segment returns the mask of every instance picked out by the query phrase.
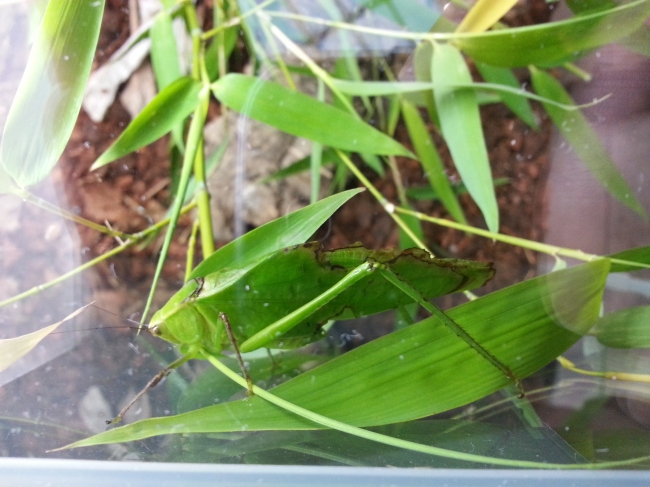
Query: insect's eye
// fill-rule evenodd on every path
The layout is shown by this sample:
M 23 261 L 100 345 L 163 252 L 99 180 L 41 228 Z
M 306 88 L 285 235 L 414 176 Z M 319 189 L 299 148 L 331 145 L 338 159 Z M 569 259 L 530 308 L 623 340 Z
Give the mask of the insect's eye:
M 159 326 L 157 325 L 152 326 L 154 327 L 150 327 L 150 331 L 153 336 L 161 336 L 162 333 Z

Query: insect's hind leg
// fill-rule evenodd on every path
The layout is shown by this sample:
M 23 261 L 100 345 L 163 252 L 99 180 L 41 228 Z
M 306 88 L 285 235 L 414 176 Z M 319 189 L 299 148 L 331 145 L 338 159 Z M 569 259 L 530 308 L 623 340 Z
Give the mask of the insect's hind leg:
M 520 398 L 524 398 L 524 391 L 520 379 L 504 364 L 488 351 L 472 337 L 459 325 L 446 314 L 422 296 L 417 290 L 407 283 L 401 280 L 388 266 L 381 264 L 374 264 L 381 275 L 423 307 L 452 331 L 468 345 L 477 352 L 492 365 L 503 373 L 518 389 Z

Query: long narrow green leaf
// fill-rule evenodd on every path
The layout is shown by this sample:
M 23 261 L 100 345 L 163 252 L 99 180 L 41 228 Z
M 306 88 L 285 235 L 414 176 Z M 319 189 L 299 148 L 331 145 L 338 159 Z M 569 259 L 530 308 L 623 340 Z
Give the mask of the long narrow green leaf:
M 532 128 L 538 129 L 539 125 L 530 104 L 524 97 L 506 92 L 500 92 L 499 94 L 504 104 L 523 121 Z M 521 87 L 517 78 L 510 69 L 492 66 L 476 61 L 475 65 L 481 75 L 487 82 L 491 83 L 504 85 L 521 91 Z
M 495 30 L 478 34 L 462 34 L 453 36 L 453 42 L 466 54 L 474 59 L 494 66 L 509 67 L 518 67 L 532 64 L 549 66 L 558 65 L 582 55 L 588 50 L 613 42 L 632 33 L 641 27 L 650 13 L 650 0 L 637 0 L 609 10 L 578 16 L 567 20 L 512 29 Z
M 614 197 L 644 218 L 646 218 L 646 214 L 635 194 L 621 175 L 600 141 L 597 135 L 580 112 L 567 112 L 547 104 L 543 104 L 545 109 L 559 130 L 571 145 L 576 153 L 594 176 Z M 531 78 L 533 86 L 536 92 L 545 97 L 551 98 L 568 105 L 573 101 L 570 96 L 558 81 L 545 71 L 531 67 Z
M 593 332 L 600 342 L 607 346 L 617 348 L 650 348 L 650 306 L 642 306 L 625 309 L 607 314 L 598 320 L 594 327 Z
M 157 14 L 149 33 L 151 40 L 151 60 L 157 82 L 158 89 L 162 90 L 181 77 L 181 70 L 178 55 L 176 40 L 172 25 L 172 18 L 168 11 L 164 10 Z
M 91 171 L 116 160 L 144 146 L 153 142 L 169 132 L 178 124 L 182 122 L 197 106 L 199 100 L 198 95 L 201 88 L 200 83 L 188 77 L 184 77 L 174 82 L 159 93 L 127 127 L 114 143 L 92 164 Z
M 235 267 L 241 267 L 265 255 L 289 246 L 302 243 L 312 236 L 315 231 L 341 206 L 352 197 L 364 189 L 353 189 L 336 194 L 257 228 L 219 249 L 195 268 L 189 278 L 195 278 L 205 276 L 224 268 Z
M 77 0 L 73 1 L 50 1 L 30 53 L 26 68 L 7 118 L 0 150 L 0 162 L 19 186 L 23 188 L 41 181 L 47 176 L 58 160 L 68 140 L 79 112 L 99 33 L 105 0 Z
M 650 246 L 644 246 L 626 250 L 607 256 L 613 259 L 630 261 L 645 264 L 650 264 Z M 610 272 L 629 272 L 643 270 L 640 267 L 631 265 L 625 265 L 613 262 L 611 266 Z
M 578 106 L 574 104 L 567 105 L 552 99 L 543 97 L 526 91 L 521 88 L 514 77 L 504 75 L 502 70 L 499 76 L 492 76 L 498 81 L 486 83 L 479 82 L 459 83 L 448 83 L 448 87 L 460 90 L 465 89 L 476 91 L 478 95 L 488 95 L 494 92 L 498 93 L 500 97 L 523 98 L 551 104 L 559 108 L 570 111 L 576 110 L 580 107 L 592 106 L 595 102 Z M 362 81 L 358 82 L 334 78 L 332 82 L 342 93 L 358 96 L 384 96 L 396 94 L 402 94 L 406 95 L 419 92 L 431 94 L 435 84 L 424 81 L 406 82 Z M 505 68 L 490 67 L 493 69 L 504 70 Z M 430 61 L 427 65 L 430 72 Z
M 455 220 L 462 223 L 466 223 L 466 220 L 445 171 L 442 161 L 417 109 L 412 104 L 405 100 L 402 100 L 402 111 L 409 135 L 413 143 L 416 152 L 423 167 L 426 176 L 433 189 L 436 193 L 447 210 Z
M 276 387 L 271 391 L 278 397 L 321 415 L 356 426 L 367 426 L 406 421 L 427 416 L 469 403 L 512 383 L 502 372 L 491 366 L 452 332 L 432 317 L 367 344 Z M 597 319 L 609 263 L 606 258 L 518 284 L 450 310 L 447 314 L 519 377 L 525 377 L 547 364 L 577 341 Z M 254 396 L 240 401 L 216 405 L 176 416 L 143 420 L 70 445 L 75 447 L 134 440 L 162 434 L 279 429 L 312 429 L 320 427 L 307 420 L 289 413 Z
M 498 233 L 499 223 L 498 208 L 492 182 L 492 177 L 481 123 L 476 94 L 469 90 L 455 90 L 451 85 L 455 83 L 472 83 L 471 75 L 463 57 L 457 49 L 450 45 L 435 43 L 432 65 L 432 81 L 434 85 L 434 96 L 442 133 L 448 146 L 457 169 L 470 194 L 481 210 L 490 231 Z
M 229 74 L 212 84 L 214 96 L 227 106 L 238 112 L 279 129 L 290 134 L 309 139 L 329 146 L 360 153 L 413 156 L 410 152 L 396 141 L 348 113 L 326 104 L 315 99 L 272 82 L 239 74 Z

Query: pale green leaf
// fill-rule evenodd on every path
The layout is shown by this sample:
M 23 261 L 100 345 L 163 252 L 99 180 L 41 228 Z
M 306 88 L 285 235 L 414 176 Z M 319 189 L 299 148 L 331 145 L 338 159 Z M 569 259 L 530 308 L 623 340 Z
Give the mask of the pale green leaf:
M 103 0 L 52 1 L 48 6 L 29 55 L 27 66 L 20 83 L 16 96 L 8 114 L 0 149 L 0 160 L 6 171 L 22 189 L 41 181 L 47 176 L 58 160 L 70 136 L 79 112 L 86 83 L 88 78 L 99 33 L 104 4 Z
M 457 221 L 462 223 L 466 223 L 464 215 L 446 174 L 444 166 L 431 137 L 419 114 L 418 110 L 412 104 L 405 100 L 402 100 L 402 111 L 409 135 L 412 141 L 417 155 L 423 167 L 424 172 L 432 187 L 451 216 Z
M 612 254 L 607 257 L 614 259 L 635 262 L 650 265 L 650 246 L 642 246 L 644 247 L 639 247 Z M 620 263 L 612 262 L 610 272 L 627 272 L 643 270 L 643 267 L 631 265 L 627 265 Z
M 92 165 L 91 170 L 97 169 L 155 141 L 171 131 L 175 126 L 183 121 L 197 106 L 201 87 L 200 83 L 188 77 L 178 79 L 161 91 L 127 127 L 114 143 Z
M 151 27 L 149 34 L 151 41 L 151 62 L 153 67 L 159 91 L 163 89 L 181 77 L 181 71 L 176 40 L 172 25 L 172 18 L 168 11 L 164 10 L 157 14 Z
M 434 96 L 441 130 L 459 173 L 468 191 L 481 210 L 490 231 L 498 233 L 499 223 L 498 208 L 492 182 L 492 176 L 480 118 L 476 93 L 470 90 L 456 90 L 452 85 L 456 83 L 472 83 L 471 75 L 463 57 L 457 49 L 450 45 L 435 43 L 432 65 L 432 79 L 434 86 Z
M 641 216 L 645 218 L 646 214 L 634 192 L 622 176 L 609 156 L 596 133 L 580 112 L 576 111 L 568 112 L 551 105 L 543 103 L 544 107 L 558 129 L 572 146 L 575 152 L 598 181 L 617 199 Z M 569 104 L 573 101 L 570 96 L 558 81 L 545 71 L 531 67 L 531 81 L 536 92 L 545 97 L 554 99 L 564 104 Z
M 73 318 L 83 311 L 88 305 L 78 309 L 59 322 L 29 334 L 14 338 L 4 339 L 0 339 L 0 371 L 4 370 L 24 356 L 36 346 L 42 340 L 51 333 L 59 326 L 63 323 Z
M 593 333 L 601 343 L 607 346 L 617 348 L 650 348 L 650 306 L 641 306 L 621 310 L 607 314 L 598 320 L 593 329 Z
M 518 94 L 522 91 L 519 81 L 510 69 L 492 66 L 476 61 L 475 65 L 482 77 L 489 83 L 503 85 L 517 90 L 517 94 L 510 93 L 503 91 L 499 93 L 502 101 L 510 110 L 529 126 L 535 129 L 539 129 L 539 125 L 529 102 L 523 97 Z
M 229 74 L 212 84 L 214 96 L 227 106 L 238 112 L 288 133 L 330 146 L 359 153 L 412 156 L 410 152 L 399 143 L 371 126 L 348 113 L 319 101 L 304 94 L 294 91 L 272 82 L 239 74 Z
M 580 107 L 592 106 L 595 102 L 583 105 L 564 104 L 552 99 L 544 97 L 525 91 L 519 86 L 511 72 L 503 68 L 490 67 L 493 75 L 489 77 L 495 80 L 495 82 L 448 83 L 447 87 L 461 90 L 465 89 L 477 92 L 477 96 L 482 95 L 486 98 L 495 92 L 503 99 L 507 97 L 511 99 L 528 99 L 546 103 L 570 111 L 576 110 Z M 408 82 L 398 82 L 352 81 L 334 78 L 331 82 L 342 92 L 350 95 L 361 96 L 384 96 L 398 94 L 407 95 L 412 94 L 423 95 L 427 93 L 431 94 L 435 87 L 433 83 L 424 81 Z M 426 64 L 430 70 L 430 62 Z M 511 76 L 504 74 L 509 72 Z

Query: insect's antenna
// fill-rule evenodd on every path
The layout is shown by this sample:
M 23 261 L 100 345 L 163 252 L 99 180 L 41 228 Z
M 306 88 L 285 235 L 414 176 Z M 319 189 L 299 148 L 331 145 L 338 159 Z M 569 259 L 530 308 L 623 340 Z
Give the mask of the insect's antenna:
M 219 317 L 223 323 L 229 339 L 233 348 L 241 370 L 244 377 L 247 383 L 249 396 L 254 396 L 253 388 L 253 384 L 252 380 L 249 375 L 244 362 L 241 355 L 238 345 L 228 318 L 226 314 L 220 311 Z
M 322 243 L 323 242 L 331 235 L 332 231 L 333 224 L 332 223 L 332 217 L 328 218 L 326 222 L 327 224 L 327 228 L 324 236 L 323 236 L 319 239 L 317 241 Z
M 88 331 L 93 330 L 119 329 L 127 328 L 133 330 L 137 329 L 137 327 L 133 327 L 126 325 L 121 326 L 100 326 L 75 330 L 59 331 L 51 332 L 50 335 L 59 334 L 75 333 Z
M 136 325 L 135 327 L 127 325 L 119 326 L 111 326 L 91 328 L 89 329 L 99 329 L 122 328 L 137 329 L 139 334 L 141 329 L 145 329 L 148 331 L 147 327 L 145 327 L 142 323 L 131 318 L 126 318 L 119 315 L 119 314 L 101 307 L 93 304 L 94 307 L 100 310 L 117 317 L 126 322 Z M 138 313 L 134 313 L 130 316 L 134 316 Z

